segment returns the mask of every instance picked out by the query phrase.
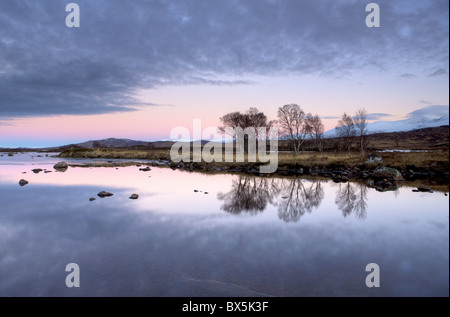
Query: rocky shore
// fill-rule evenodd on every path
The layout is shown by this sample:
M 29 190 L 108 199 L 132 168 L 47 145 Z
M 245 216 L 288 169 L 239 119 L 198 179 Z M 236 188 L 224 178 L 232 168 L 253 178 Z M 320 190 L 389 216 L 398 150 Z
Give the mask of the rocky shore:
M 331 179 L 336 183 L 354 180 L 365 180 L 367 185 L 381 191 L 397 189 L 401 182 L 406 181 L 424 180 L 438 184 L 449 184 L 448 157 L 442 158 L 438 161 L 425 161 L 434 156 L 411 153 L 403 153 L 369 154 L 364 158 L 347 158 L 330 153 L 323 156 L 318 155 L 308 159 L 301 156 L 294 159 L 281 156 L 280 154 L 277 172 L 270 174 L 260 174 L 260 166 L 265 164 L 257 163 L 215 162 L 211 163 L 199 162 L 172 162 L 165 152 L 154 152 L 140 153 L 136 156 L 127 151 L 115 151 L 99 150 L 95 151 L 77 150 L 71 150 L 60 153 L 60 158 L 84 158 L 125 159 L 130 161 L 108 161 L 104 163 L 95 162 L 80 164 L 69 164 L 69 166 L 96 167 L 116 167 L 136 165 L 143 172 L 150 171 L 150 167 L 156 166 L 191 172 L 198 172 L 214 174 L 223 173 L 241 174 L 268 177 L 276 175 L 299 177 L 321 177 Z M 134 159 L 144 160 L 139 162 L 132 161 Z M 336 155 L 339 161 L 335 159 Z

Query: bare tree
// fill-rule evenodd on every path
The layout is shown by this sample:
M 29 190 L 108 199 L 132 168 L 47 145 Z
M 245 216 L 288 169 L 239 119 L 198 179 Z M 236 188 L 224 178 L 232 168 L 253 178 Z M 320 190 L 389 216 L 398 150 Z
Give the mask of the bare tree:
M 356 133 L 354 122 L 351 116 L 347 115 L 347 113 L 342 114 L 342 119 L 338 121 L 338 125 L 336 127 L 336 132 L 339 137 L 344 138 L 347 148 L 348 154 L 350 157 L 352 142 L 352 140 Z
M 254 127 L 257 134 L 259 130 L 256 128 L 262 127 L 269 128 L 274 125 L 274 121 L 268 121 L 267 116 L 263 112 L 259 112 L 258 108 L 251 107 L 244 113 L 238 112 L 234 112 L 226 114 L 220 118 L 221 123 L 224 125 L 218 128 L 221 133 L 225 133 L 225 128 L 229 127 L 234 128 L 242 128 L 243 130 L 249 127 Z
M 367 122 L 367 113 L 366 109 L 362 108 L 361 108 L 356 111 L 355 117 L 354 115 L 353 119 L 355 128 L 360 139 L 360 149 L 361 155 L 363 155 L 365 151 L 366 146 Z
M 251 127 L 255 128 L 256 143 L 259 137 L 266 137 L 269 132 L 270 127 L 274 126 L 274 121 L 268 121 L 267 116 L 263 112 L 259 112 L 258 108 L 251 107 L 244 113 L 238 112 L 234 112 L 228 113 L 221 117 L 220 120 L 223 125 L 219 129 L 220 133 L 225 133 L 227 128 L 233 128 L 233 132 L 232 137 L 235 138 L 236 136 L 235 132 L 236 128 L 240 128 L 244 130 Z M 258 128 L 260 128 L 265 126 L 267 134 L 264 136 L 259 136 L 258 133 L 259 133 Z M 248 139 L 248 135 L 244 135 L 244 148 L 247 149 Z
M 290 140 L 296 154 L 298 153 L 303 143 L 308 132 L 305 124 L 305 113 L 298 104 L 289 104 L 278 108 L 278 123 L 280 127 L 284 130 L 284 132 Z
M 306 117 L 305 125 L 307 126 L 306 129 L 309 133 L 311 137 L 314 141 L 318 150 L 322 153 L 323 149 L 322 144 L 323 135 L 324 131 L 324 126 L 319 116 L 317 115 L 313 116 L 309 113 Z

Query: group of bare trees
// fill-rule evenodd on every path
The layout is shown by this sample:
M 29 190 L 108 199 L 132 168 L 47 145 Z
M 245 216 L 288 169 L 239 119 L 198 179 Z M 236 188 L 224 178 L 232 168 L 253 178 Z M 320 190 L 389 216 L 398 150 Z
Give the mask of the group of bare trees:
M 291 144 L 296 154 L 300 152 L 306 139 L 310 139 L 314 141 L 317 149 L 321 152 L 323 151 L 322 142 L 324 130 L 324 126 L 319 116 L 304 112 L 300 106 L 296 104 L 289 104 L 278 108 L 278 120 L 268 120 L 267 116 L 256 108 L 250 108 L 245 113 L 237 112 L 232 112 L 224 115 L 220 119 L 223 125 L 219 129 L 220 133 L 225 133 L 227 126 L 234 129 L 238 127 L 245 129 L 249 127 L 264 127 L 268 130 L 273 126 L 277 125 L 281 129 L 279 136 L 284 136 Z
M 289 104 L 278 108 L 278 124 L 284 134 L 290 141 L 296 154 L 298 154 L 307 138 L 314 140 L 316 146 L 319 151 L 322 152 L 322 141 L 324 130 L 324 126 L 319 116 L 308 113 L 306 114 L 298 104 Z
M 359 146 L 361 154 L 363 155 L 365 151 L 367 144 L 367 137 L 366 139 L 367 131 L 367 111 L 363 108 L 358 109 L 353 117 L 344 112 L 336 127 L 336 132 L 337 136 L 343 138 L 345 142 L 349 157 L 350 156 L 352 147 L 353 140 L 357 137 L 359 138 Z
M 279 120 L 268 120 L 267 116 L 256 108 L 250 108 L 244 113 L 238 112 L 234 112 L 226 114 L 219 119 L 223 125 L 219 128 L 220 132 L 224 133 L 227 127 L 235 128 L 239 127 L 243 129 L 250 127 L 264 127 L 268 129 L 273 126 L 278 126 L 280 135 L 290 142 L 293 149 L 296 154 L 303 150 L 303 147 L 306 140 L 312 141 L 318 151 L 323 152 L 323 142 L 324 126 L 320 117 L 316 114 L 306 113 L 298 104 L 288 104 L 278 108 L 277 116 Z M 349 156 L 352 149 L 353 140 L 358 136 L 360 152 L 364 154 L 367 144 L 367 111 L 363 108 L 359 108 L 353 117 L 344 112 L 336 127 L 336 135 L 344 140 Z

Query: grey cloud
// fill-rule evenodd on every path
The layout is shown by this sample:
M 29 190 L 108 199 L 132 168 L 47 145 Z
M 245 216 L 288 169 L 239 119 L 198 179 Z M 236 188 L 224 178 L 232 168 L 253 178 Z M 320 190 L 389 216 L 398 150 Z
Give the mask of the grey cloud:
M 339 116 L 322 116 L 321 119 L 341 119 L 341 117 Z
M 388 117 L 392 116 L 391 114 L 383 113 L 368 113 L 366 117 L 368 121 L 369 120 L 379 120 Z
M 409 79 L 410 78 L 416 78 L 417 76 L 413 74 L 409 74 L 408 73 L 400 75 L 401 78 Z
M 366 119 L 369 120 L 378 120 L 387 117 L 392 116 L 392 115 L 384 113 L 369 113 L 366 115 Z M 341 116 L 323 116 L 322 119 L 341 119 Z
M 412 119 L 419 120 L 434 118 L 438 118 L 449 115 L 449 106 L 447 105 L 429 105 L 431 106 L 424 107 L 409 113 L 408 113 L 407 117 Z
M 400 74 L 418 65 L 430 68 L 441 62 L 440 70 L 448 67 L 448 2 L 443 0 L 414 3 L 407 1 L 377 1 L 382 11 L 381 26 L 378 30 L 365 27 L 365 4 L 358 1 L 305 0 L 262 1 L 242 0 L 127 1 L 111 0 L 78 0 L 81 12 L 81 28 L 67 28 L 64 23 L 66 15 L 64 2 L 23 0 L 25 1 L 1 1 L 0 9 L 0 118 L 13 117 L 64 114 L 88 114 L 121 111 L 132 111 L 142 103 L 135 95 L 139 90 L 171 85 L 199 84 L 222 85 L 253 85 L 253 76 L 318 74 L 334 78 L 349 76 L 355 71 L 367 69 L 377 72 L 394 69 Z
M 440 68 L 438 69 L 432 73 L 427 76 L 431 77 L 446 76 L 448 75 L 448 71 L 447 70 L 443 68 Z

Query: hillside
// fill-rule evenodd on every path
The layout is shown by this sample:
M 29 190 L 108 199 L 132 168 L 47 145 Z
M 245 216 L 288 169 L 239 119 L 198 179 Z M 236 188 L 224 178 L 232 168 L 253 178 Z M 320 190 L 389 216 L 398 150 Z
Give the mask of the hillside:
M 440 127 L 428 128 L 419 129 L 405 132 L 377 133 L 366 135 L 367 149 L 370 151 L 395 150 L 449 150 L 449 125 Z M 325 151 L 333 151 L 344 148 L 344 140 L 340 138 L 328 138 L 323 140 L 323 147 Z M 304 150 L 315 150 L 314 142 L 310 140 L 306 140 L 304 144 Z M 290 148 L 289 141 L 279 141 L 279 150 L 289 150 Z M 359 144 L 359 138 L 355 137 L 353 140 L 353 147 L 356 152 Z
M 405 132 L 377 133 L 367 135 L 367 147 L 369 151 L 391 150 L 449 150 L 449 125 L 439 127 L 419 129 Z M 18 148 L 14 149 L 5 148 L 0 150 L 4 152 L 13 151 L 17 152 L 28 151 L 61 152 L 66 149 L 75 148 L 85 149 L 102 148 L 127 148 L 139 150 L 166 149 L 170 149 L 174 142 L 168 141 L 162 141 L 150 142 L 110 138 L 102 140 L 93 140 L 77 144 L 71 144 L 58 147 L 35 149 Z M 323 140 L 323 147 L 325 151 L 336 151 L 343 147 L 344 140 L 337 138 L 328 138 Z M 279 140 L 279 151 L 287 151 L 291 149 L 289 141 L 283 140 Z M 304 150 L 315 150 L 314 142 L 310 140 L 306 140 L 303 146 Z M 356 136 L 353 140 L 353 146 L 356 152 L 359 140 Z

